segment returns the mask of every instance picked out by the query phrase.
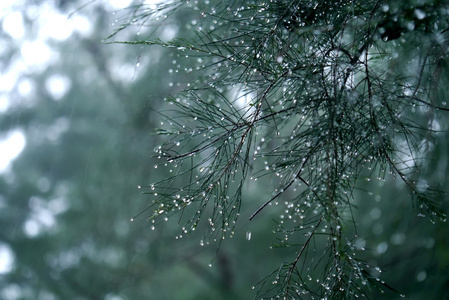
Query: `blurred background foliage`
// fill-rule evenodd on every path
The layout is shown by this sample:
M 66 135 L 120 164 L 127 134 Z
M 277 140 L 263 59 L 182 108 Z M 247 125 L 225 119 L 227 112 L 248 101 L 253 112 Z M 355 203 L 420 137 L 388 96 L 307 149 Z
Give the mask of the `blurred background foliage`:
M 153 149 L 161 143 L 159 135 L 151 135 L 164 119 L 158 114 L 167 104 L 162 100 L 166 95 L 174 93 L 190 80 L 188 72 L 177 72 L 183 63 L 173 49 L 122 45 L 107 45 L 101 42 L 119 26 L 123 16 L 127 18 L 129 11 L 107 1 L 60 1 L 18 1 L 2 8 L 0 37 L 1 49 L 0 69 L 2 73 L 0 127 L 0 136 L 6 137 L 10 132 L 20 132 L 26 142 L 24 149 L 0 174 L 0 258 L 2 262 L 0 277 L 0 299 L 250 299 L 255 295 L 251 287 L 283 262 L 293 259 L 285 249 L 270 249 L 270 244 L 276 242 L 271 233 L 279 216 L 279 210 L 272 209 L 252 222 L 247 221 L 255 206 L 245 204 L 254 202 L 271 192 L 268 179 L 248 187 L 234 238 L 224 240 L 218 250 L 218 242 L 200 246 L 201 229 L 187 237 L 177 238 L 181 230 L 175 219 L 155 225 L 140 216 L 131 223 L 130 219 L 144 209 L 151 199 L 141 194 L 138 186 L 145 185 L 170 175 L 167 168 L 154 168 Z M 401 188 L 395 179 L 365 183 L 365 191 L 357 191 L 358 209 L 354 212 L 361 246 L 365 247 L 366 261 L 383 269 L 383 279 L 411 299 L 449 299 L 449 230 L 447 222 L 432 222 L 416 215 L 407 192 L 401 193 Z M 137 35 L 173 37 L 187 37 L 192 35 L 191 27 L 198 15 L 194 10 L 179 10 L 159 27 L 139 27 L 118 33 L 118 38 L 131 40 Z M 437 135 L 430 162 L 423 171 L 432 183 L 447 189 L 449 141 L 446 132 Z M 22 33 L 10 29 L 11 15 L 23 26 Z M 399 294 L 385 294 L 382 299 L 397 299 Z M 51 33 L 59 24 L 65 33 Z M 438 112 L 440 120 L 448 120 L 445 112 Z M 449 124 L 441 122 L 441 130 L 446 131 Z M 50 23 L 51 17 L 63 21 Z

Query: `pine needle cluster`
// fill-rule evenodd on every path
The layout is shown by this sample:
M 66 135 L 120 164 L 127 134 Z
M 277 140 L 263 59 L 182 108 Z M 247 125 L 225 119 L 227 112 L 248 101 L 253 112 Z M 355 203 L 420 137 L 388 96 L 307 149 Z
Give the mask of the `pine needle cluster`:
M 141 6 L 132 9 L 129 18 L 145 24 L 153 15 L 165 22 L 181 10 L 189 16 L 190 36 L 165 41 L 161 39 L 140 39 L 123 43 L 171 48 L 178 53 L 177 68 L 192 78 L 183 91 L 165 99 L 169 108 L 162 112 L 166 120 L 157 133 L 167 136 L 164 144 L 154 149 L 161 163 L 155 167 L 167 167 L 173 175 L 146 187 L 154 199 L 146 212 L 153 222 L 176 215 L 186 218 L 181 236 L 195 230 L 203 222 L 207 223 L 204 240 L 221 240 L 234 234 L 247 183 L 265 177 L 273 178 L 273 194 L 262 201 L 249 218 L 254 221 L 274 203 L 281 202 L 285 209 L 276 231 L 281 237 L 278 247 L 289 246 L 295 254 L 295 259 L 285 263 L 255 286 L 258 299 L 349 299 L 364 296 L 369 288 L 378 287 L 381 291 L 390 287 L 379 278 L 380 271 L 358 258 L 358 252 L 364 250 L 356 244 L 355 191 L 363 181 L 373 179 L 381 181 L 390 176 L 397 177 L 405 185 L 418 212 L 443 221 L 447 217 L 438 207 L 445 195 L 422 181 L 419 171 L 423 164 L 433 135 L 438 133 L 438 120 L 434 112 L 449 111 L 438 92 L 447 73 L 449 37 L 448 6 L 440 1 L 422 7 L 409 2 L 341 0 L 317 1 L 184 1 L 155 9 Z

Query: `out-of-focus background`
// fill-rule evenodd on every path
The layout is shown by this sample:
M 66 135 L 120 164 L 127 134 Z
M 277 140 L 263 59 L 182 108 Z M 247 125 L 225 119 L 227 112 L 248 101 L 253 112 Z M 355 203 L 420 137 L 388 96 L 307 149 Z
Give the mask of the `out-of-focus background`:
M 180 229 L 175 219 L 154 227 L 143 215 L 131 222 L 131 218 L 144 209 L 151 200 L 137 188 L 169 175 L 165 168 L 155 168 L 154 148 L 161 143 L 160 137 L 152 134 L 164 119 L 156 112 L 165 106 L 163 99 L 166 95 L 175 93 L 190 76 L 188 72 L 182 72 L 182 60 L 172 49 L 134 45 L 106 44 L 101 42 L 119 27 L 129 14 L 127 7 L 136 4 L 128 0 L 101 1 L 67 0 L 42 1 L 2 0 L 0 4 L 0 299 L 251 299 L 254 295 L 251 287 L 285 261 L 293 259 L 285 249 L 271 250 L 273 219 L 280 218 L 275 210 L 252 222 L 246 221 L 255 206 L 244 205 L 241 218 L 234 238 L 223 241 L 218 251 L 218 243 L 200 246 L 201 232 L 177 239 Z M 367 238 L 359 241 L 360 247 L 366 248 L 367 261 L 385 271 L 383 278 L 392 286 L 412 299 L 449 299 L 449 223 L 436 222 L 417 216 L 408 197 L 394 181 L 366 183 L 370 193 L 361 191 L 355 217 L 360 235 Z M 177 16 L 169 18 L 159 26 L 152 27 L 151 22 L 135 24 L 117 35 L 116 40 L 135 40 L 139 37 L 161 36 L 167 40 L 173 37 L 189 35 L 197 16 L 179 12 Z M 425 171 L 436 184 L 447 187 L 449 142 L 440 134 L 433 160 Z M 251 202 L 270 190 L 262 187 L 248 190 L 245 201 Z M 150 8 L 158 4 L 158 0 L 138 2 Z M 383 298 L 399 298 L 393 292 Z M 448 124 L 439 124 L 444 130 Z

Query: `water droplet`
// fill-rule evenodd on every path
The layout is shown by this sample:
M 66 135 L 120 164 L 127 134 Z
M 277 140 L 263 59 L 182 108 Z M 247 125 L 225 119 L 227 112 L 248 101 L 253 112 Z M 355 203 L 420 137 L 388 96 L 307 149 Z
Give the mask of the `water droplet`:
M 426 271 L 422 271 L 418 273 L 417 276 L 417 281 L 420 282 L 424 281 L 426 279 L 427 275 Z
M 134 220 L 134 218 L 131 218 L 130 221 L 133 222 Z
M 426 13 L 423 11 L 419 9 L 415 9 L 414 12 L 417 18 L 420 20 L 424 19 L 426 17 Z

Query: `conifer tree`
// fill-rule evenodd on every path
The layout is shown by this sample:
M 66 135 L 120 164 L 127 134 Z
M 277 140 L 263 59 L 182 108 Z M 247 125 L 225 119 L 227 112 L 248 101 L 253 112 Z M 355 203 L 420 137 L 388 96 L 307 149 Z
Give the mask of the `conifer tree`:
M 110 42 L 120 30 L 136 25 L 168 26 L 170 18 L 182 16 L 181 11 L 189 11 L 192 19 L 186 20 L 191 36 L 170 39 L 138 36 L 135 41 L 119 41 L 123 43 L 173 48 L 179 55 L 174 62 L 175 72 L 185 72 L 192 80 L 178 83 L 182 91 L 165 99 L 169 108 L 161 112 L 165 119 L 157 133 L 167 135 L 166 142 L 154 149 L 160 161 L 155 167 L 168 167 L 172 176 L 147 186 L 151 204 L 143 211 L 154 224 L 173 215 L 185 221 L 179 238 L 201 227 L 204 232 L 204 242 L 232 237 L 238 217 L 246 217 L 255 222 L 263 219 L 263 212 L 273 209 L 275 203 L 282 207 L 282 215 L 274 231 L 280 238 L 277 247 L 289 247 L 295 256 L 255 285 L 257 299 L 350 299 L 365 296 L 373 286 L 381 292 L 392 288 L 379 277 L 380 271 L 360 259 L 359 252 L 365 250 L 358 244 L 357 221 L 354 216 L 359 188 L 368 180 L 384 181 L 393 178 L 406 187 L 417 213 L 428 216 L 432 220 L 446 220 L 440 205 L 447 195 L 427 183 L 420 173 L 433 146 L 433 137 L 439 132 L 447 107 L 443 85 L 448 80 L 449 6 L 443 1 L 361 1 L 357 0 L 231 1 L 206 0 L 170 2 L 157 7 L 137 6 L 130 9 L 118 31 L 109 37 Z M 239 216 L 247 188 L 269 183 L 272 191 L 260 204 L 246 204 L 254 207 L 252 215 Z

